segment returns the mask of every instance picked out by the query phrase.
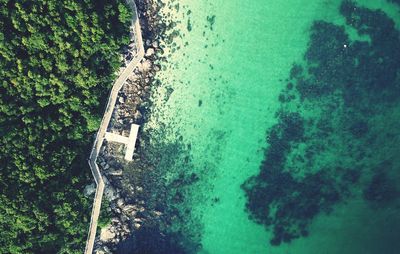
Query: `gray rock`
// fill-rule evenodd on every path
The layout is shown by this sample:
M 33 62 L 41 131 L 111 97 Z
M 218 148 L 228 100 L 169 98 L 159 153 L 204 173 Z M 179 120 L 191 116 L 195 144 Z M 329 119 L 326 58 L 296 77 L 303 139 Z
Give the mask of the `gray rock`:
M 112 243 L 115 244 L 116 244 L 121 240 L 118 238 L 114 238 L 113 240 L 112 238 Z
M 84 195 L 88 197 L 89 196 L 93 194 L 93 192 L 94 194 L 96 190 L 95 183 L 91 183 L 93 184 L 88 184 L 90 185 L 85 186 L 84 191 Z
M 135 210 L 134 210 L 128 215 L 134 217 L 137 215 L 137 211 Z
M 141 226 L 141 224 L 137 223 L 135 223 L 133 224 L 135 229 L 139 229 Z
M 133 84 L 138 80 L 138 76 L 136 75 L 130 75 L 127 80 L 129 84 Z
M 147 72 L 151 69 L 152 65 L 152 62 L 148 59 L 145 60 L 138 66 L 139 70 L 143 72 Z
M 129 226 L 125 224 L 126 225 L 123 225 L 122 229 L 125 233 L 129 234 L 130 232 Z
M 106 246 L 104 246 L 103 249 L 107 254 L 111 254 L 111 253 L 110 249 Z
M 117 205 L 117 206 L 122 207 L 123 207 L 124 203 L 125 203 L 124 200 L 125 199 L 120 198 L 116 201 Z
M 93 252 L 96 254 L 107 254 L 104 250 L 100 249 L 98 249 Z
M 162 215 L 162 212 L 156 210 L 152 213 L 156 214 L 154 215 L 158 217 Z
M 109 226 L 102 229 L 101 228 L 100 236 L 100 240 L 104 242 L 108 242 L 112 240 L 116 235 L 114 232 L 115 229 L 114 228 L 112 225 L 109 225 Z
M 104 183 L 106 186 L 110 184 L 110 182 L 107 177 L 106 178 L 103 174 L 103 179 Z
M 150 46 L 151 44 L 151 42 L 148 38 L 145 43 L 147 45 L 145 46 Z
M 120 168 L 119 170 L 115 170 L 109 171 L 109 175 L 117 176 L 121 176 L 123 173 L 123 172 Z
M 126 118 L 130 116 L 130 112 L 126 111 L 124 111 L 123 114 L 124 117 Z
M 139 110 L 136 110 L 135 115 L 134 113 L 134 118 L 138 120 L 142 119 L 142 115 Z
M 106 198 L 110 201 L 112 201 L 118 198 L 119 198 L 119 196 L 114 187 L 113 187 L 109 185 L 105 187 L 105 189 L 104 193 Z
M 134 218 L 133 221 L 139 223 L 143 222 L 143 220 L 139 218 Z
M 121 223 L 117 217 L 113 217 L 111 220 L 112 223 L 115 224 L 121 224 Z
M 137 210 L 137 207 L 135 205 L 129 204 L 127 205 L 122 208 L 123 212 L 127 213 L 131 213 L 132 211 Z
M 123 224 L 131 219 L 122 213 L 120 216 L 121 223 Z
M 155 52 L 154 48 L 148 48 L 145 55 L 148 57 L 152 56 L 152 54 L 153 56 Z

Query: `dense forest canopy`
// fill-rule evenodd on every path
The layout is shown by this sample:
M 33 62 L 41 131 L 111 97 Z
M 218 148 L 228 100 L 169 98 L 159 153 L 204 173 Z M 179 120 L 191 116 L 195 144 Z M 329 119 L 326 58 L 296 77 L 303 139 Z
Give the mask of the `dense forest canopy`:
M 124 1 L 67 0 L 63 1 L 52 0 L 20 1 L 0 0 L 0 211 L 0 253 L 82 253 L 88 226 L 89 210 L 91 201 L 82 196 L 82 186 L 88 181 L 89 171 L 86 160 L 94 131 L 98 128 L 103 108 L 99 103 L 103 101 L 115 77 L 114 73 L 120 65 L 119 50 L 129 42 L 129 30 L 131 11 Z

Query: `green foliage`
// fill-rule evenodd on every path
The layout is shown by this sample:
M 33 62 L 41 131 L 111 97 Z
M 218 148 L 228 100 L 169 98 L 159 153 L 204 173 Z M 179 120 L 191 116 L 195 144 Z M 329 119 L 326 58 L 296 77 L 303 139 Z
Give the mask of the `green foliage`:
M 110 224 L 111 222 L 111 218 L 112 216 L 111 211 L 108 210 L 109 207 L 110 209 L 110 204 L 108 200 L 104 199 L 102 203 L 101 210 L 100 209 L 100 214 L 98 222 L 98 228 L 104 228 Z
M 115 77 L 114 73 L 120 65 L 118 54 L 120 48 L 129 40 L 130 10 L 122 0 L 110 1 L 79 0 L 58 1 L 54 0 L 18 1 L 0 0 L 0 253 L 82 253 L 88 226 L 91 201 L 82 196 L 82 187 L 90 179 L 86 159 L 91 142 L 90 138 L 99 125 L 102 109 L 99 102 L 104 100 Z

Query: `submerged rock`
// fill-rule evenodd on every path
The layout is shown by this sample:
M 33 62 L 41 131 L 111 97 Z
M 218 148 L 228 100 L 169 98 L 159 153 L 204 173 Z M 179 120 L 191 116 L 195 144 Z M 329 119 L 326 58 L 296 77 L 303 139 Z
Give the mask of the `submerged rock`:
M 141 226 L 142 225 L 138 223 L 134 223 L 134 227 L 136 230 L 140 228 Z
M 400 104 L 398 94 L 400 66 L 399 31 L 395 29 L 394 23 L 384 12 L 371 10 L 357 5 L 352 1 L 343 1 L 339 11 L 346 20 L 346 26 L 357 30 L 358 34 L 370 37 L 371 42 L 357 39 L 351 39 L 345 26 L 318 20 L 313 23 L 309 45 L 305 55 L 306 63 L 293 65 L 286 89 L 282 91 L 280 99 L 282 106 L 276 115 L 278 122 L 268 130 L 267 143 L 259 173 L 247 179 L 241 186 L 246 195 L 246 208 L 250 219 L 271 231 L 270 245 L 280 245 L 308 235 L 311 223 L 320 214 L 330 214 L 336 205 L 355 195 L 361 195 L 353 190 L 359 178 L 371 177 L 370 182 L 364 181 L 360 184 L 367 184 L 362 194 L 364 199 L 377 207 L 390 203 L 394 204 L 398 194 L 397 187 L 386 174 L 395 168 L 386 164 L 377 169 L 375 163 L 384 160 L 392 161 L 398 155 L 398 151 L 387 136 L 392 137 L 398 134 L 397 121 L 391 129 L 388 123 L 384 129 L 378 124 L 374 123 L 382 120 L 381 116 L 398 108 Z M 384 120 L 390 122 L 391 118 L 389 113 Z M 376 153 L 384 147 L 385 153 Z M 301 100 L 293 100 L 293 94 Z M 375 173 L 372 177 L 368 176 L 371 172 Z

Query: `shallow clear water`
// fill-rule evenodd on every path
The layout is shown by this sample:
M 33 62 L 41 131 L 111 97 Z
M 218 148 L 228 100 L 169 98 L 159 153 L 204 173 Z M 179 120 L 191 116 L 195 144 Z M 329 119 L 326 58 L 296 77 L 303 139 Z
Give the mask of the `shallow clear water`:
M 392 104 L 379 106 L 380 100 L 373 102 L 366 97 L 366 103 L 375 103 L 376 113 L 371 113 L 368 131 L 377 141 L 372 141 L 371 149 L 381 148 L 382 157 L 367 149 L 361 157 L 365 168 L 358 182 L 349 187 L 351 193 L 329 207 L 330 213 L 320 212 L 306 219 L 308 235 L 274 247 L 270 242 L 273 237 L 273 227 L 264 225 L 248 218 L 252 211 L 246 210 L 247 197 L 242 185 L 251 177 L 259 174 L 261 165 L 271 144 L 265 138 L 282 119 L 276 113 L 281 110 L 299 113 L 304 120 L 320 121 L 326 112 L 322 110 L 329 99 L 338 104 L 344 103 L 341 97 L 328 96 L 323 101 L 313 98 L 302 102 L 298 91 L 294 102 L 283 102 L 279 98 L 282 93 L 289 93 L 286 89 L 293 63 L 313 65 L 304 57 L 310 45 L 311 27 L 316 20 L 323 20 L 338 26 L 345 24 L 345 17 L 339 13 L 340 0 L 287 1 L 273 0 L 269 1 L 207 0 L 203 1 L 182 0 L 167 2 L 164 12 L 173 16 L 173 20 L 179 22 L 176 28 L 181 34 L 174 41 L 175 45 L 167 45 L 166 53 L 167 59 L 157 77 L 161 83 L 154 96 L 153 115 L 146 128 L 162 128 L 170 131 L 166 139 L 175 140 L 190 146 L 191 167 L 187 171 L 196 173 L 201 180 L 185 192 L 185 200 L 193 210 L 187 215 L 198 227 L 186 230 L 197 230 L 202 247 L 199 253 L 393 253 L 400 248 L 400 206 L 397 186 L 389 203 L 372 204 L 363 198 L 363 194 L 377 165 L 383 161 L 390 161 L 391 168 L 386 170 L 392 180 L 398 183 L 400 176 L 398 141 L 400 132 L 395 129 L 399 113 L 399 96 L 395 94 Z M 356 157 L 348 146 L 353 141 L 337 129 L 343 128 L 343 115 L 348 113 L 345 105 L 343 110 L 335 110 L 328 119 L 336 130 L 331 132 L 326 140 L 312 136 L 312 127 L 304 127 L 308 140 L 295 143 L 288 151 L 283 153 L 286 157 L 285 169 L 300 178 L 315 170 L 316 165 L 327 167 L 322 171 L 329 172 L 329 180 L 336 181 L 335 173 L 328 167 L 334 165 L 345 167 L 355 165 Z M 322 143 L 330 149 L 315 157 L 312 166 L 291 159 L 312 143 Z M 390 19 L 394 20 L 398 30 L 400 17 L 400 7 L 385 1 L 365 1 L 357 3 L 372 9 L 382 8 Z M 347 26 L 345 30 L 351 40 L 368 41 L 368 36 L 357 34 L 355 27 Z M 358 137 L 353 137 L 355 147 L 365 147 L 368 142 Z M 280 197 L 268 205 L 282 205 L 287 201 Z M 172 169 L 167 178 L 179 178 Z M 399 75 L 393 83 L 400 82 Z M 344 49 L 349 45 L 343 43 Z M 298 202 L 309 202 L 305 199 Z

